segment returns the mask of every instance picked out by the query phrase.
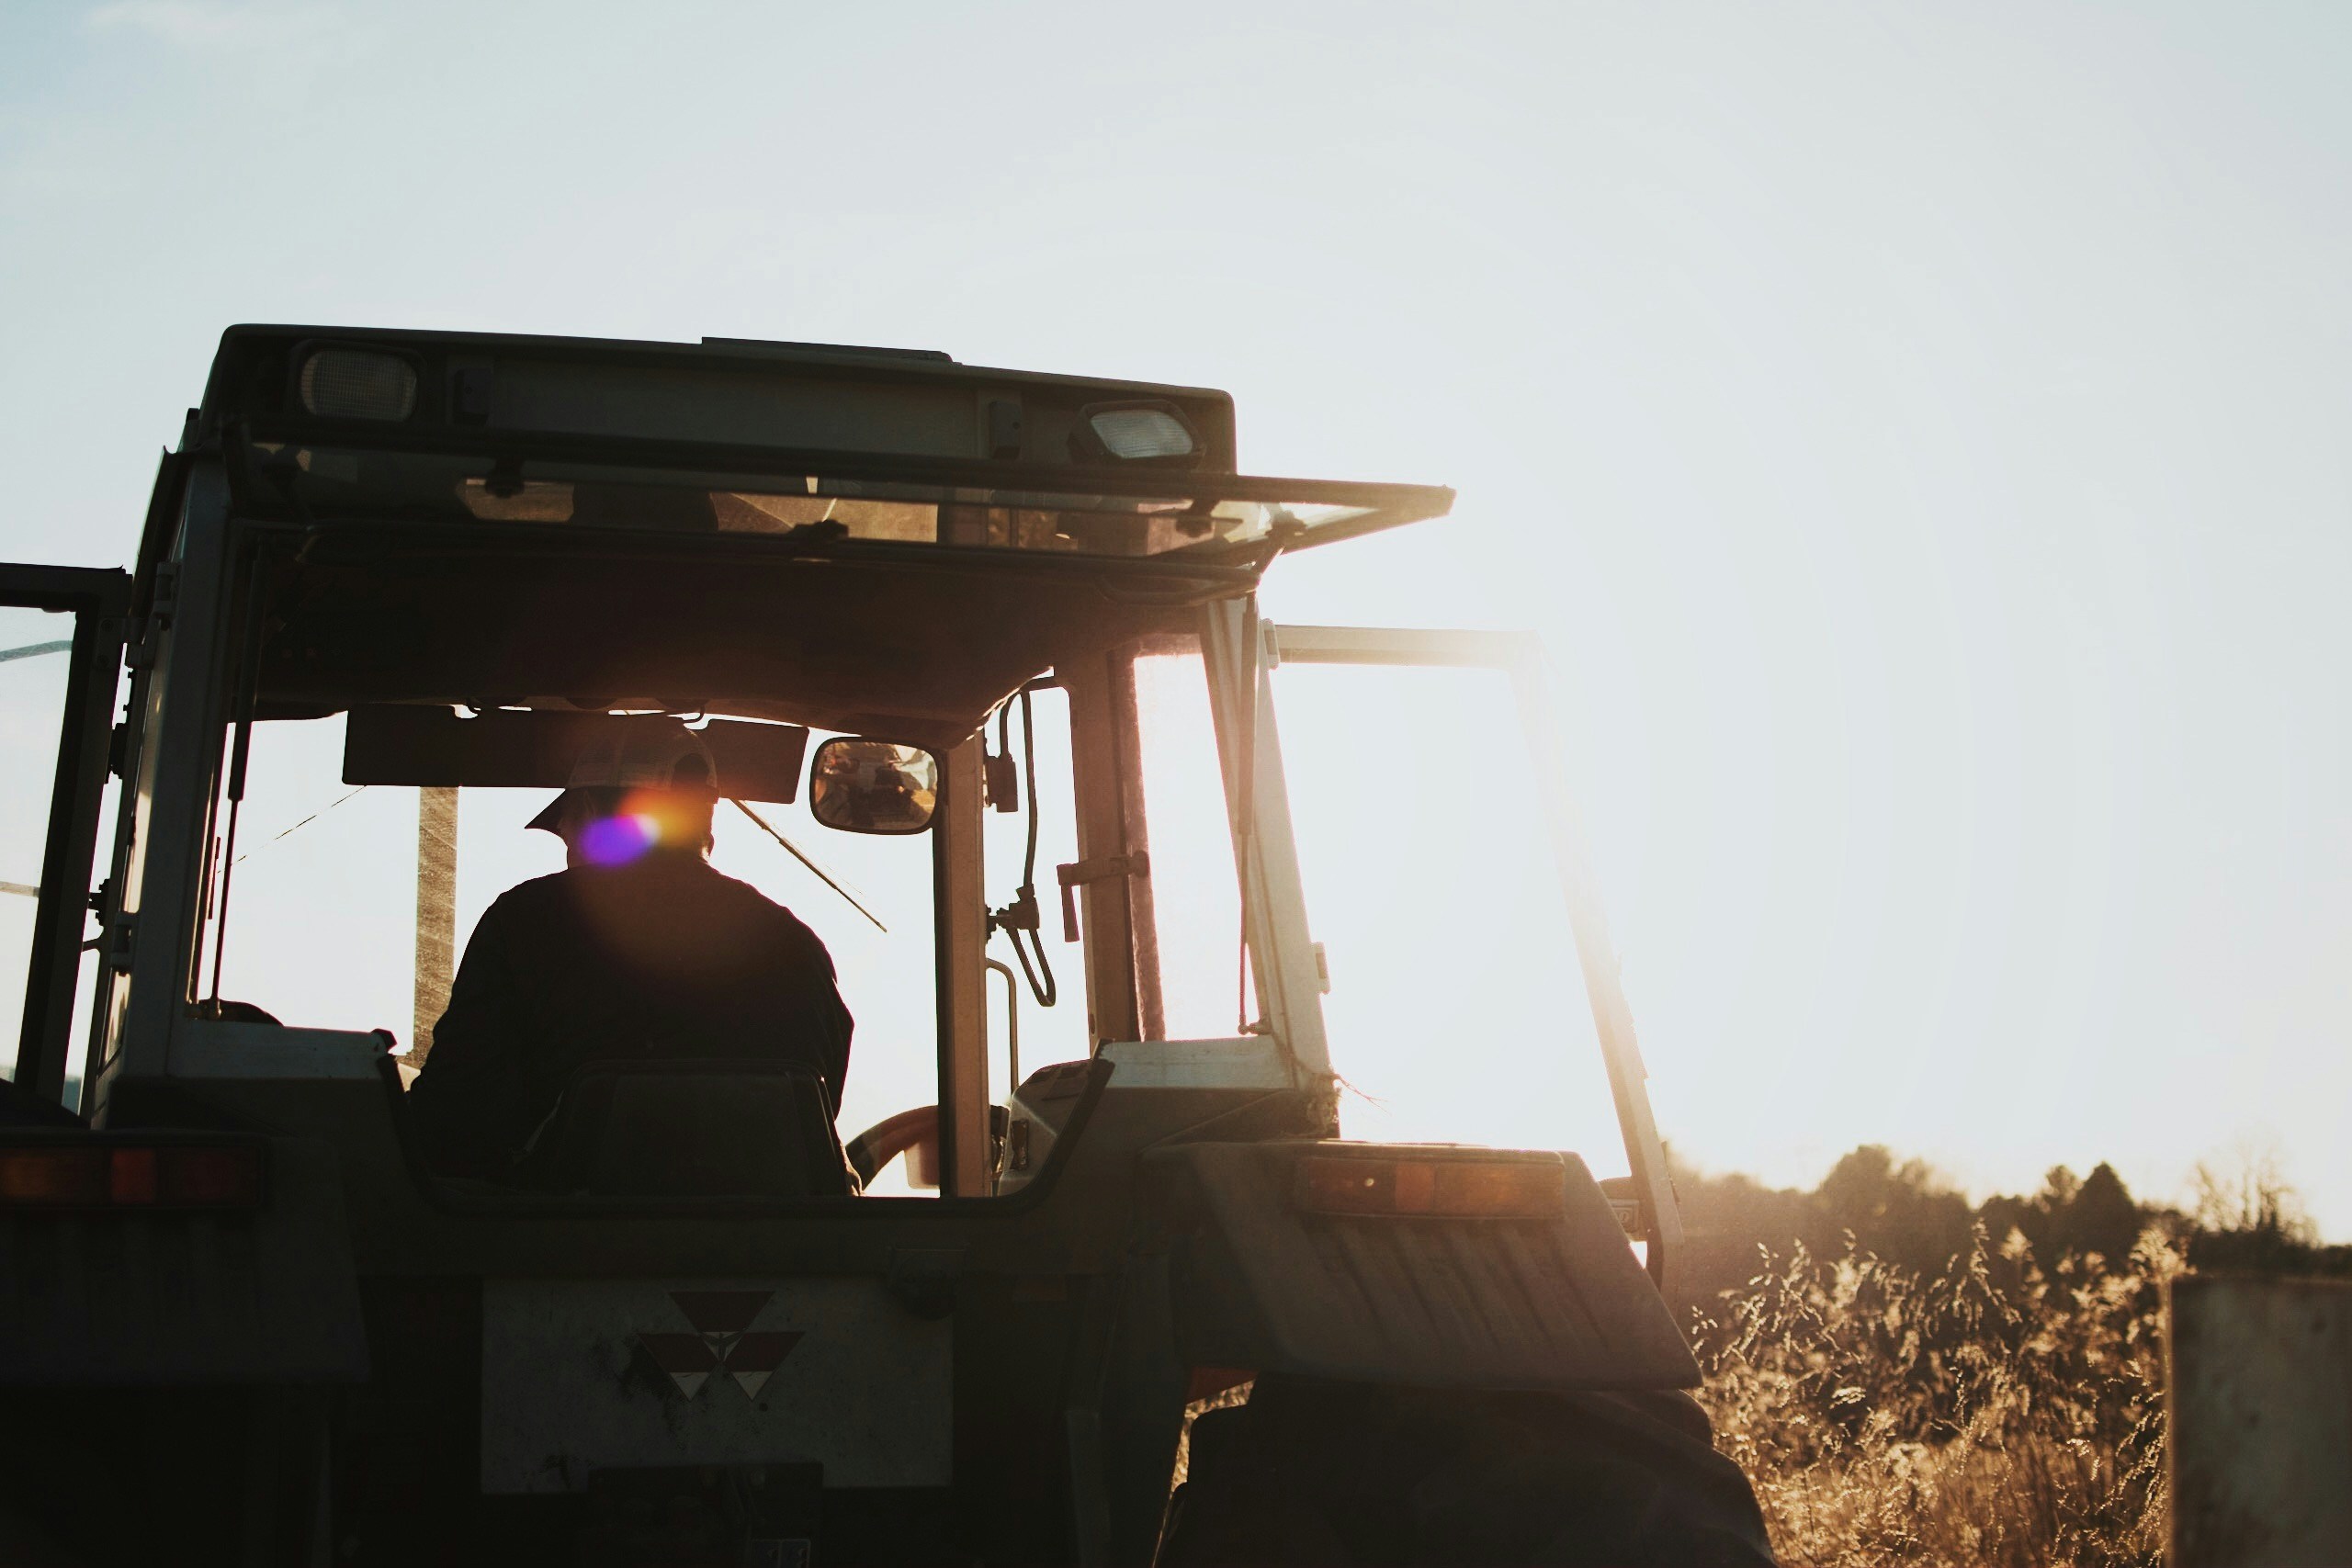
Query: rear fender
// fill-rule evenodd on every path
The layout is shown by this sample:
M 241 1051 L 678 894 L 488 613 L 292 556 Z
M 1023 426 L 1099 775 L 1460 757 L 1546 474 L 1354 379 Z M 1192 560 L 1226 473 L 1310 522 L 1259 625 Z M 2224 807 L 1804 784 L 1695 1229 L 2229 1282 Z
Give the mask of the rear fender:
M 1700 1370 L 1662 1299 L 1634 1257 L 1612 1208 L 1577 1156 L 1508 1154 L 1451 1146 L 1387 1146 L 1334 1142 L 1172 1145 L 1145 1156 L 1145 1199 L 1167 1245 L 1176 1349 L 1190 1368 L 1282 1372 L 1321 1379 L 1435 1387 L 1576 1391 L 1696 1387 Z M 1299 1161 L 1312 1156 L 1417 1162 L 1536 1161 L 1557 1170 L 1562 1200 L 1555 1213 L 1509 1217 L 1315 1213 L 1296 1196 Z

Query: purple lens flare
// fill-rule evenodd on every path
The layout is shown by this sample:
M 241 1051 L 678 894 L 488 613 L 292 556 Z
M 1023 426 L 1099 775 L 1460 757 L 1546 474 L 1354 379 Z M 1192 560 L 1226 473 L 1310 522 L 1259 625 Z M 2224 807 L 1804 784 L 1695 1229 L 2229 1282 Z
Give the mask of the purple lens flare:
M 643 856 L 659 840 L 659 825 L 652 816 L 641 814 L 623 814 L 604 818 L 589 825 L 582 835 L 582 853 L 592 864 L 607 867 L 627 864 Z

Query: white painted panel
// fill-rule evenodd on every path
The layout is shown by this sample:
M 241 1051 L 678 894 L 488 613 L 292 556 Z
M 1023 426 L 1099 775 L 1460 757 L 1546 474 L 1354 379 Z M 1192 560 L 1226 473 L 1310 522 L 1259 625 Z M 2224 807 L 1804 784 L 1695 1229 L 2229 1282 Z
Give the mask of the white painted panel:
M 873 1280 L 594 1281 L 492 1280 L 484 1284 L 481 1485 L 488 1494 L 579 1491 L 594 1468 L 820 1461 L 829 1486 L 942 1486 L 951 1482 L 952 1323 L 916 1318 Z M 689 1315 L 698 1294 L 758 1303 L 737 1320 Z M 691 1342 L 699 1339 L 709 1353 L 698 1359 Z
M 384 1038 L 378 1033 L 279 1026 L 266 1023 L 185 1019 L 179 1021 L 173 1035 L 170 1069 L 174 1076 L 187 1077 L 258 1079 L 375 1079 L 379 1076 L 379 1059 L 386 1054 Z
M 1103 1045 L 1100 1055 L 1116 1065 L 1111 1086 L 1115 1089 L 1286 1089 L 1292 1082 L 1275 1043 L 1268 1036 L 1225 1039 L 1114 1043 Z

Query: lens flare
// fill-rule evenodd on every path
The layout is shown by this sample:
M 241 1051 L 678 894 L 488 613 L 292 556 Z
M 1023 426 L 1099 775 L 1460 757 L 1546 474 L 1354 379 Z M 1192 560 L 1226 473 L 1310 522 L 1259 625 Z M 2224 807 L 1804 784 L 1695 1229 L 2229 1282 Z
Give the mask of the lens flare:
M 659 840 L 659 822 L 650 815 L 633 813 L 606 817 L 589 825 L 582 835 L 581 852 L 592 864 L 608 867 L 628 863 L 641 857 Z

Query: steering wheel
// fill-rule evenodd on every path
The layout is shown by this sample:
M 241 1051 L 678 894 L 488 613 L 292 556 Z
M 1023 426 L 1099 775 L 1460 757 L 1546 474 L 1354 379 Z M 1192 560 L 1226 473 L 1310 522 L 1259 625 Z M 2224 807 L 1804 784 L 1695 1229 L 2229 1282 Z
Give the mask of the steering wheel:
M 844 1151 L 863 1187 L 872 1182 L 876 1175 L 901 1154 L 908 1156 L 910 1186 L 936 1190 L 941 1185 L 940 1131 L 941 1108 L 935 1104 L 917 1107 L 893 1114 L 865 1130 L 844 1145 Z M 990 1172 L 998 1168 L 1009 1123 L 1009 1112 L 1003 1105 L 989 1106 L 989 1145 L 988 1155 Z
M 939 1107 L 935 1104 L 916 1107 L 890 1115 L 847 1142 L 844 1151 L 862 1185 L 871 1184 L 877 1174 L 902 1154 L 908 1155 L 910 1185 L 936 1189 L 940 1177 Z

